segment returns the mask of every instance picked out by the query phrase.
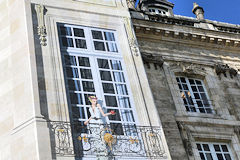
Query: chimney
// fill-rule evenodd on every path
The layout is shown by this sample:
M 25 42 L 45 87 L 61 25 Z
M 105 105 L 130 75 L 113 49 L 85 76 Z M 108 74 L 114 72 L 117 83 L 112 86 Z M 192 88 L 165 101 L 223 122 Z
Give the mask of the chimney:
M 192 11 L 196 16 L 197 19 L 201 21 L 202 20 L 204 20 L 204 12 L 203 8 L 198 5 L 197 3 L 193 3 L 193 7 Z

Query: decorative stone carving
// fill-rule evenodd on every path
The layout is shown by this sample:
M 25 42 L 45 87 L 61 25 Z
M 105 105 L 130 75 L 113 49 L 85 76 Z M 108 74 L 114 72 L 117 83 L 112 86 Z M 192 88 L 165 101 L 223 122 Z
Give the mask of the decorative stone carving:
M 178 126 L 181 133 L 179 134 L 181 134 L 184 146 L 184 147 L 186 151 L 189 156 L 193 156 L 193 153 L 191 141 L 192 136 L 189 128 L 182 122 L 178 122 Z
M 179 62 L 177 63 L 171 63 L 170 65 L 170 69 L 174 72 L 180 72 L 188 74 L 198 74 L 203 75 L 207 74 L 204 72 L 206 72 L 205 68 L 197 64 L 189 63 Z
M 133 26 L 131 22 L 131 19 L 127 17 L 125 17 L 124 20 L 125 25 L 128 36 L 128 39 L 131 50 L 133 54 L 133 55 L 138 56 L 139 56 L 139 50 L 137 40 L 135 34 L 133 30 Z
M 157 68 L 157 66 L 162 67 L 162 66 L 164 62 L 162 56 L 154 54 L 148 53 L 142 53 L 142 55 L 141 53 L 144 64 L 146 64 L 149 69 L 150 67 L 150 63 L 153 63 L 156 70 Z
M 36 14 L 37 12 L 38 26 L 38 34 L 40 37 L 39 36 L 40 43 L 42 46 L 46 46 L 47 45 L 46 40 L 47 42 L 46 35 L 47 37 L 45 24 L 44 17 L 45 8 L 44 6 L 40 4 L 36 4 L 35 6 Z
M 227 77 L 226 73 L 229 72 L 231 78 L 233 78 L 233 76 L 236 76 L 238 72 L 238 71 L 233 68 L 229 67 L 228 64 L 223 65 L 225 64 L 218 64 L 215 66 L 215 70 L 217 75 L 224 74 L 225 77 Z

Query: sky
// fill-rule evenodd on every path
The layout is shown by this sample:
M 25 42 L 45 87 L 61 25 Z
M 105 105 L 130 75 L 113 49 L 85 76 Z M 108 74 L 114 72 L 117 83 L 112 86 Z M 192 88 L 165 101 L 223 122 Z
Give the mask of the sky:
M 169 2 L 174 3 L 174 7 L 173 10 L 174 14 L 186 16 L 190 17 L 194 17 L 196 16 L 192 13 L 193 3 L 195 2 L 204 9 L 205 13 L 204 12 L 205 18 L 205 19 L 214 20 L 221 22 L 231 23 L 234 24 L 239 24 L 240 26 L 240 0 L 168 0 Z

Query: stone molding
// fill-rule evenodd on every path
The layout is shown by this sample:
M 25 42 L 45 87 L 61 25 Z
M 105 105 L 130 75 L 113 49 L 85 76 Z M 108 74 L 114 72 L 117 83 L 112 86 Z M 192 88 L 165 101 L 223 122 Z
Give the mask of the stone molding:
M 158 36 L 160 35 L 166 37 L 170 37 L 180 39 L 189 40 L 197 42 L 203 42 L 212 44 L 221 45 L 232 47 L 240 47 L 240 40 L 223 38 L 211 36 L 208 36 L 200 34 L 195 34 L 183 32 L 173 31 L 175 30 L 169 30 L 161 28 L 162 29 L 156 28 L 155 28 L 149 25 L 147 26 L 140 25 L 138 24 L 134 24 L 134 26 L 136 33 L 140 33 L 139 32 L 146 34 L 150 34 Z
M 44 17 L 45 11 L 45 7 L 41 4 L 35 4 L 35 8 L 37 16 L 38 22 L 38 28 L 37 26 L 38 32 L 40 43 L 42 46 L 46 46 L 47 45 L 46 40 L 47 42 L 46 35 L 47 37 L 45 22 Z
M 193 156 L 193 147 L 191 143 L 192 143 L 192 137 L 190 129 L 187 126 L 187 125 L 182 122 L 177 122 L 180 132 L 180 133 L 182 137 L 183 143 L 186 151 L 189 156 Z
M 150 69 L 150 63 L 153 63 L 154 65 L 154 66 L 156 70 L 158 65 L 160 68 L 161 68 L 164 62 L 162 56 L 154 54 L 142 52 L 143 53 L 141 53 L 144 64 L 146 64 L 149 69 Z
M 228 66 L 228 64 L 217 64 L 215 67 L 215 71 L 218 76 L 220 76 L 222 73 L 226 78 L 227 76 L 226 72 L 227 73 L 228 72 L 229 73 L 231 78 L 235 77 L 236 75 L 237 77 L 238 71 L 237 70 Z

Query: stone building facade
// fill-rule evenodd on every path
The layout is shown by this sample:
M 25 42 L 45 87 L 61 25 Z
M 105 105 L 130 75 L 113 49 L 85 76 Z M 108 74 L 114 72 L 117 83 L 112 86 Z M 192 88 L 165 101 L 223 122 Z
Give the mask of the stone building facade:
M 240 159 L 240 141 L 239 137 L 240 115 L 240 77 L 239 73 L 240 67 L 240 26 L 236 25 L 218 22 L 204 19 L 204 9 L 194 2 L 193 13 L 196 14 L 196 18 L 186 17 L 172 14 L 173 4 L 165 0 L 151 0 L 153 1 L 141 0 L 136 9 L 133 2 L 129 0 L 129 6 L 134 28 L 150 86 L 167 141 L 171 157 L 175 160 L 209 160 L 232 159 L 236 160 Z

